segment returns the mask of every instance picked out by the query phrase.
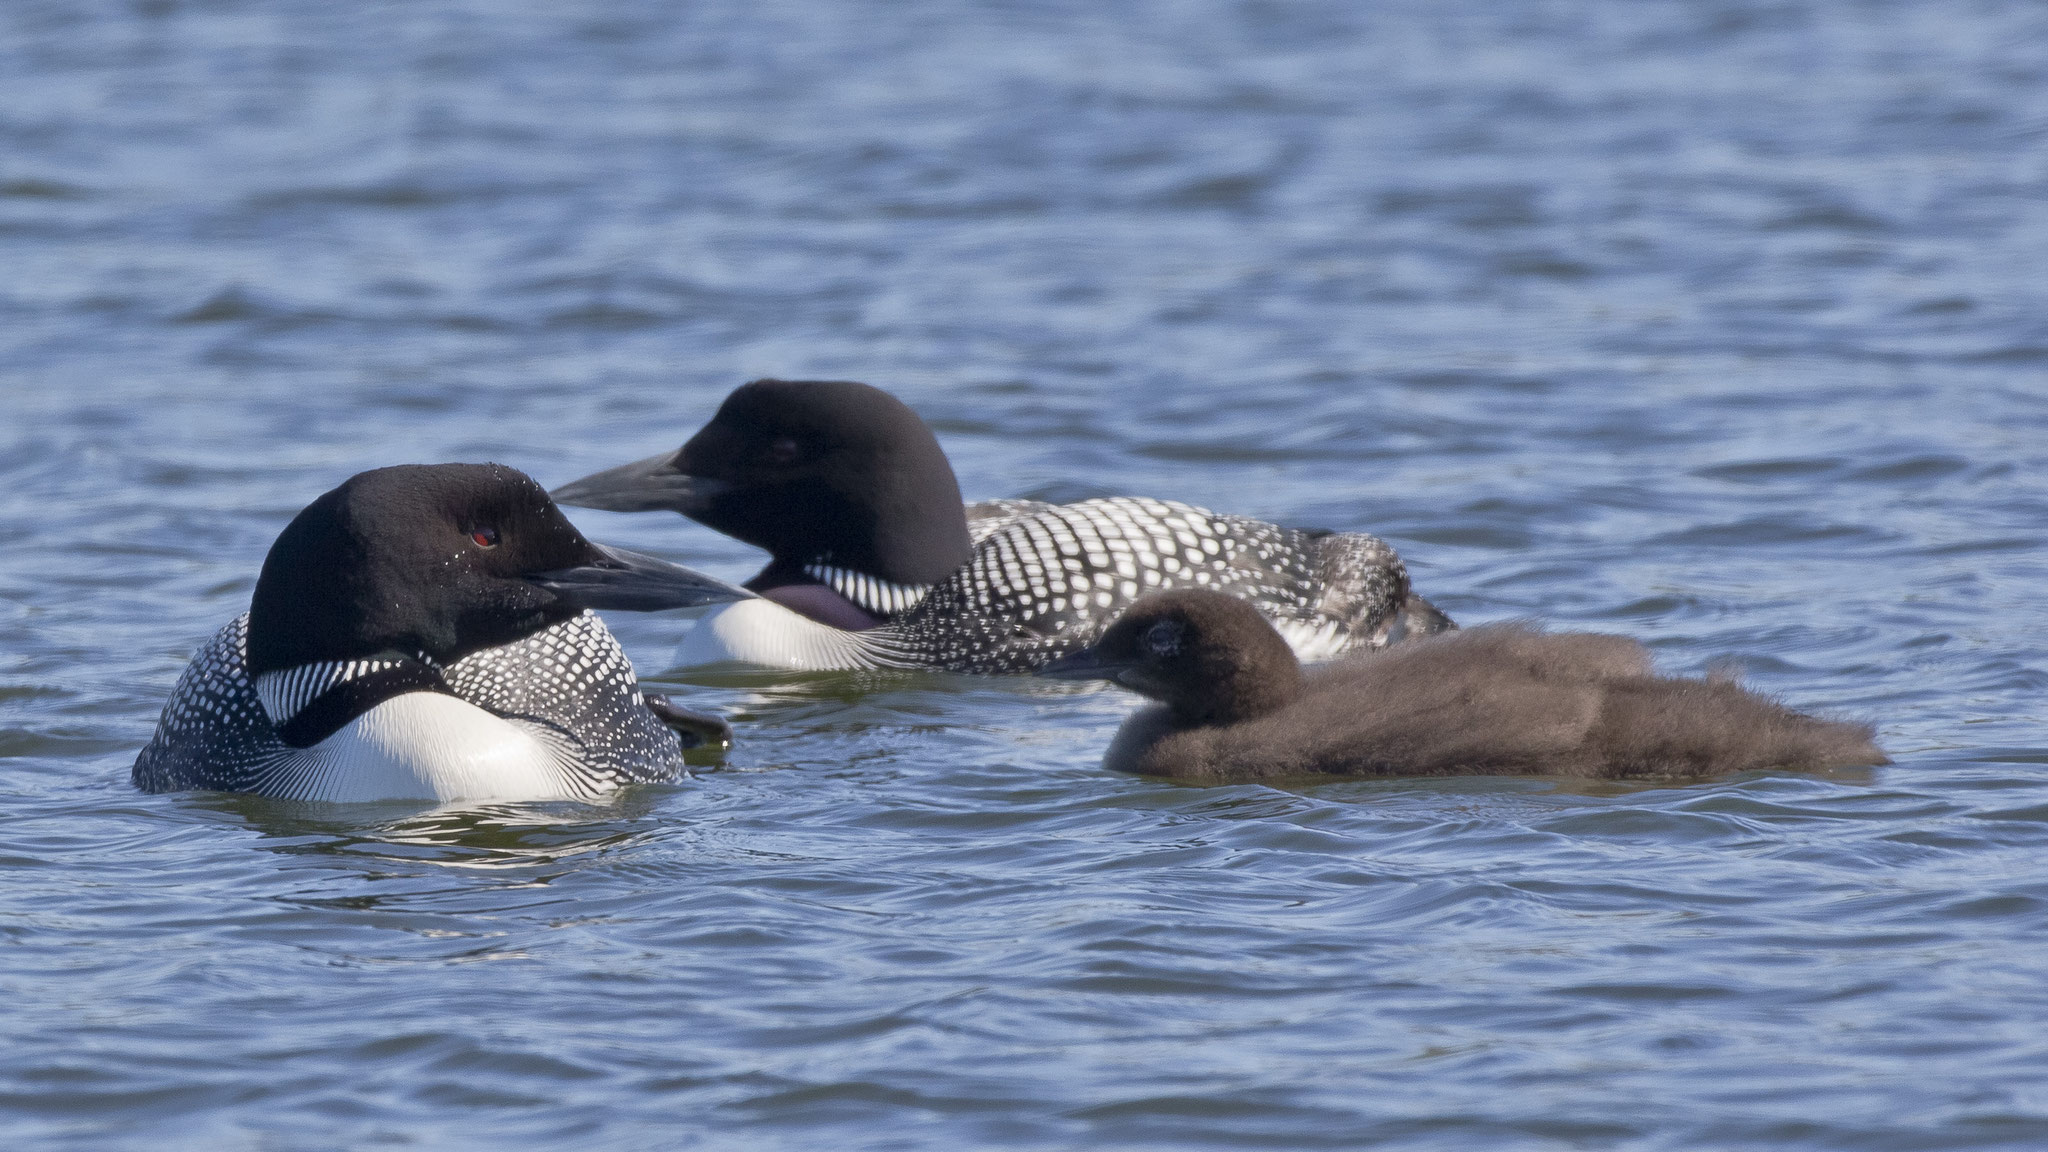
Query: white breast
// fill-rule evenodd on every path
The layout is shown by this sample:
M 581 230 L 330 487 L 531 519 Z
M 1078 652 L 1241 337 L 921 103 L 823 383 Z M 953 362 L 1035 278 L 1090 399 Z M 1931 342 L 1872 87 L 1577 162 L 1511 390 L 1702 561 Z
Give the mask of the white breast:
M 394 697 L 365 712 L 314 746 L 289 757 L 267 775 L 257 791 L 286 798 L 346 802 L 381 800 L 500 801 L 583 799 L 595 795 L 602 785 L 565 770 L 557 756 L 532 729 L 496 716 L 455 697 L 435 692 L 413 692 Z
M 878 666 L 859 640 L 860 634 L 818 623 L 764 597 L 726 604 L 701 617 L 679 647 L 674 660 L 678 666 L 737 663 L 800 671 L 829 671 L 870 669 Z

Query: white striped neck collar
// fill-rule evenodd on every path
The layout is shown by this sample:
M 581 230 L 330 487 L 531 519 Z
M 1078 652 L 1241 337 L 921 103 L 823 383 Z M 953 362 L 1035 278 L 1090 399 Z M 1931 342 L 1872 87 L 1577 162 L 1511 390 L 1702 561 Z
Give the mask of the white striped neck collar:
M 932 586 L 896 583 L 852 569 L 821 562 L 803 565 L 802 571 L 805 575 L 827 586 L 853 604 L 871 614 L 885 620 L 899 616 L 917 605 L 929 592 Z
M 288 724 L 312 702 L 340 685 L 378 673 L 391 671 L 409 664 L 423 664 L 433 668 L 433 662 L 423 654 L 407 657 L 392 654 L 353 660 L 315 662 L 261 674 L 255 678 L 255 690 L 263 709 L 273 726 L 281 728 Z

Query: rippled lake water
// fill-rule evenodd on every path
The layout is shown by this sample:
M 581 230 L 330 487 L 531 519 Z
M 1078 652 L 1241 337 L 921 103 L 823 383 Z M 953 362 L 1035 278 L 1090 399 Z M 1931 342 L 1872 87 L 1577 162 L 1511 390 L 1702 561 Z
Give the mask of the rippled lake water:
M 9 0 L 0 19 L 0 885 L 0 1142 L 9 1147 L 1873 1149 L 2048 1148 L 2048 417 L 2048 9 L 2026 2 L 1056 3 L 391 3 Z M 1096 760 L 1130 700 L 1063 684 L 953 679 L 688 683 L 663 672 L 685 620 L 612 617 L 648 676 L 739 721 L 725 769 L 595 806 L 358 810 L 131 791 L 126 772 L 187 655 L 245 603 L 266 546 L 296 508 L 359 468 L 406 461 L 498 459 L 553 483 L 678 444 L 737 382 L 768 375 L 852 377 L 894 388 L 934 422 L 971 498 L 1139 493 L 1392 539 L 1425 593 L 1467 622 L 1527 616 L 1643 638 L 1674 673 L 1729 663 L 1796 705 L 1874 718 L 1897 764 L 1853 778 L 1761 774 L 1684 787 L 1589 788 L 1504 779 L 1194 789 L 1104 773 Z M 678 518 L 577 513 L 589 533 L 740 577 L 757 557 Z

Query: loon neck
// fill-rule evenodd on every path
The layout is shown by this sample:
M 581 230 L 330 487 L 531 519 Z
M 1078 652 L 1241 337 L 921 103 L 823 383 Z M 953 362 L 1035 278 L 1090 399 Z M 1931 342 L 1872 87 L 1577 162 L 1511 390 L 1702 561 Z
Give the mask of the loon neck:
M 825 584 L 812 582 L 783 584 L 757 589 L 763 597 L 813 621 L 847 631 L 867 631 L 880 625 L 885 621 L 866 611 Z
M 858 475 L 846 482 L 754 500 L 738 515 L 719 508 L 693 517 L 713 528 L 768 551 L 773 558 L 760 577 L 783 582 L 809 581 L 828 585 L 872 613 L 888 616 L 907 608 L 928 587 L 972 562 L 973 546 L 966 513 L 949 469 L 930 483 L 910 486 L 933 491 L 891 492 L 904 478 L 888 469 Z M 749 583 L 749 588 L 760 593 L 766 588 Z
M 749 589 L 811 620 L 847 631 L 865 631 L 890 622 L 915 607 L 929 591 L 931 585 L 899 583 L 856 567 L 818 559 L 800 563 L 777 560 L 746 584 Z
M 1213 671 L 1214 680 L 1181 686 L 1168 702 L 1177 721 L 1188 727 L 1235 724 L 1277 713 L 1298 700 L 1305 688 L 1305 679 L 1298 663 L 1288 651 L 1284 662 L 1274 657 L 1257 664 L 1224 663 Z
M 380 704 L 403 694 L 425 691 L 453 695 L 439 668 L 430 662 L 393 653 L 359 660 L 321 661 L 257 675 L 254 685 L 262 708 L 283 742 L 299 749 L 313 746 Z

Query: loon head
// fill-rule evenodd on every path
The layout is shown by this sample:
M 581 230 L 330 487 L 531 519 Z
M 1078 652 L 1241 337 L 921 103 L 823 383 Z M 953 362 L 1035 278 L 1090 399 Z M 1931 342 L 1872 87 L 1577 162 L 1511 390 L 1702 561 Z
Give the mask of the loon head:
M 674 510 L 725 534 L 769 551 L 774 559 L 761 579 L 824 564 L 906 587 L 933 584 L 969 563 L 971 542 L 956 478 L 934 435 L 914 411 L 886 391 L 857 382 L 762 380 L 743 385 L 728 396 L 711 421 L 675 452 L 586 476 L 553 492 L 561 503 L 617 511 Z
M 522 472 L 499 465 L 444 464 L 391 467 L 358 474 L 310 504 L 287 525 L 266 556 L 251 602 L 247 660 L 252 678 L 312 663 L 390 656 L 445 665 L 477 651 L 518 640 L 592 608 L 655 610 L 748 598 L 749 592 L 666 561 L 592 543 L 571 526 L 540 486 Z
M 1286 641 L 1250 604 L 1229 595 L 1207 589 L 1185 589 L 1152 594 L 1135 601 L 1091 647 L 1062 657 L 1038 670 L 1053 678 L 1109 680 L 1167 705 L 1181 722 L 1192 724 L 1228 724 L 1277 711 L 1299 696 L 1305 685 L 1300 665 Z

